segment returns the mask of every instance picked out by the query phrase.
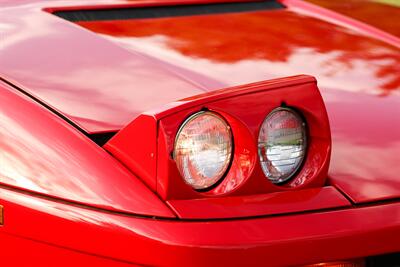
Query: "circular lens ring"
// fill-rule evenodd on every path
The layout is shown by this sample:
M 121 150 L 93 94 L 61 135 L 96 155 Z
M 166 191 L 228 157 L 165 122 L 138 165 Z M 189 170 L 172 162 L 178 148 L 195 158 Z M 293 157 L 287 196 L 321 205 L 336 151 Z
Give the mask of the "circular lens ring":
M 306 158 L 307 150 L 307 131 L 306 122 L 304 118 L 295 110 L 287 107 L 278 107 L 271 111 L 264 120 L 259 131 L 258 144 L 258 154 L 261 166 L 264 174 L 268 179 L 271 183 L 279 185 L 287 182 L 291 179 L 296 175 L 303 165 Z M 276 179 L 272 177 L 268 176 L 267 172 L 264 168 L 260 158 L 261 157 L 260 153 L 260 144 L 261 132 L 266 122 L 270 119 L 277 113 L 282 111 L 287 112 L 294 116 L 296 120 L 300 122 L 301 128 L 302 139 L 303 141 L 301 147 L 303 151 L 301 160 L 297 163 L 295 168 L 290 172 L 290 174 L 283 178 Z
M 224 167 L 218 172 L 218 176 L 214 179 L 215 181 L 211 184 L 207 186 L 203 187 L 199 187 L 192 183 L 188 182 L 187 178 L 177 163 L 177 167 L 185 183 L 189 185 L 195 189 L 195 190 L 200 192 L 209 191 L 220 183 L 226 175 L 231 165 L 232 160 L 233 156 L 233 147 L 234 143 L 233 140 L 233 136 L 231 128 L 224 118 L 218 114 L 214 112 L 208 111 L 201 111 L 196 113 L 195 113 L 188 117 L 182 124 L 177 132 L 175 139 L 173 155 L 174 160 L 178 163 L 177 160 L 177 154 L 176 154 L 179 138 L 181 134 L 187 125 L 196 119 L 202 116 L 211 116 L 218 120 L 226 129 L 229 135 L 228 142 L 229 151 L 226 159 L 223 165 Z

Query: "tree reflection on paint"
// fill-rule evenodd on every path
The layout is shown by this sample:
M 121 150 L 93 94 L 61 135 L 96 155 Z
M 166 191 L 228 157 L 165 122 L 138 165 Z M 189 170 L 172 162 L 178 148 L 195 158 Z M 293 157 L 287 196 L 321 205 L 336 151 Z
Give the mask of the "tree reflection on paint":
M 182 17 L 118 21 L 80 22 L 79 24 L 95 32 L 118 39 L 131 38 L 130 42 L 154 36 L 164 36 L 163 46 L 180 54 L 187 58 L 196 59 L 206 59 L 212 63 L 234 64 L 241 61 L 266 61 L 271 63 L 286 62 L 299 51 L 310 50 L 315 58 L 321 57 L 322 63 L 318 66 L 312 66 L 311 74 L 320 77 L 332 77 L 337 72 L 353 71 L 353 79 L 359 79 L 358 75 L 367 75 L 360 70 L 356 70 L 361 62 L 370 72 L 373 79 L 379 82 L 380 94 L 387 94 L 400 87 L 400 54 L 397 49 L 380 41 L 365 37 L 346 29 L 318 20 L 284 10 L 229 14 Z M 298 67 L 297 73 L 304 73 L 304 68 Z M 329 59 L 323 60 L 323 55 L 330 55 Z M 303 62 L 305 66 L 311 63 Z M 193 60 L 192 64 L 197 64 Z

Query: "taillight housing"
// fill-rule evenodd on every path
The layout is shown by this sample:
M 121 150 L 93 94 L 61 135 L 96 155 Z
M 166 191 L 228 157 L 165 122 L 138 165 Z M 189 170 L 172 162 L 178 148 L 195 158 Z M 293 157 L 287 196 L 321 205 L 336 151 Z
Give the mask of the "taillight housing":
M 329 124 L 324 104 L 313 77 L 302 75 L 224 89 L 174 102 L 163 108 L 143 113 L 122 130 L 106 144 L 105 148 L 121 161 L 164 200 L 196 200 L 214 197 L 246 196 L 296 190 L 323 186 L 326 180 L 331 148 L 331 142 Z M 284 153 L 274 157 L 277 146 L 281 149 L 291 151 L 289 157 Z M 277 170 L 277 158 L 291 166 Z

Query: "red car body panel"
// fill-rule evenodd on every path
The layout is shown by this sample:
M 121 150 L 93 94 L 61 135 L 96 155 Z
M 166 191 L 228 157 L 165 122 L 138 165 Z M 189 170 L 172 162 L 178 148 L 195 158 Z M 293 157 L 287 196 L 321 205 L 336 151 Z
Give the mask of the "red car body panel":
M 326 186 L 321 188 L 314 188 L 292 191 L 284 191 L 265 194 L 256 194 L 248 196 L 232 196 L 221 198 L 201 198 L 185 200 L 167 200 L 169 205 L 179 218 L 190 219 L 218 219 L 241 218 L 249 218 L 269 215 L 290 214 L 314 210 L 318 211 L 335 208 L 344 207 L 348 207 L 352 204 L 332 186 Z
M 288 266 L 363 257 L 400 251 L 398 239 L 400 235 L 400 118 L 400 41 L 393 30 L 399 22 L 369 25 L 370 21 L 355 15 L 351 18 L 305 2 L 294 0 L 280 1 L 287 7 L 283 9 L 239 13 L 136 20 L 97 21 L 72 23 L 53 15 L 53 11 L 193 3 L 211 3 L 217 1 L 121 1 L 43 1 L 29 0 L 17 1 L 0 1 L 0 46 L 0 149 L 7 164 L 0 168 L 0 209 L 4 208 L 4 225 L 0 225 L 1 264 L 20 266 L 30 265 L 87 266 L 131 266 L 135 265 L 178 266 Z M 329 117 L 332 139 L 332 153 L 326 184 L 297 191 L 267 192 L 251 195 L 231 195 L 220 198 L 192 197 L 188 199 L 157 197 L 155 188 L 128 166 L 124 166 L 85 135 L 120 131 L 145 112 L 181 99 L 200 94 L 211 98 L 216 90 L 248 83 L 302 73 L 316 77 Z M 111 151 L 112 141 L 104 146 Z M 250 191 L 258 188 L 254 183 Z
M 160 19 L 80 23 L 87 27 L 112 38 L 113 42 L 92 34 L 79 27 L 75 27 L 72 23 L 43 12 L 42 8 L 73 5 L 80 6 L 75 2 L 41 2 L 37 4 L 4 9 L 1 15 L 5 35 L 10 37 L 2 43 L 0 70 L 4 78 L 17 85 L 62 113 L 89 133 L 119 130 L 142 112 L 176 100 L 216 89 L 268 79 L 307 73 L 316 77 L 323 90 L 355 91 L 360 94 L 389 92 L 399 87 L 399 81 L 395 79 L 398 71 L 391 62 L 384 64 L 374 61 L 385 60 L 398 62 L 398 49 L 379 40 L 375 36 L 362 36 L 357 32 L 315 18 L 304 11 L 295 0 L 295 7 L 282 10 L 264 11 L 269 17 L 263 16 L 263 12 L 251 12 L 257 14 L 223 14 L 234 18 L 235 23 L 227 24 L 211 32 L 207 31 L 219 17 L 218 15 Z M 385 70 L 384 75 L 378 75 L 373 68 L 365 73 L 358 71 L 360 67 L 348 69 L 353 70 L 342 86 L 337 80 L 338 76 L 333 75 L 331 69 L 338 69 L 356 62 Z M 238 69 L 236 62 L 256 63 L 260 62 L 273 67 L 248 70 L 247 66 Z M 176 50 L 188 59 L 183 62 L 177 58 L 169 58 L 168 53 Z M 163 40 L 153 42 L 144 37 L 162 35 L 167 37 L 164 50 Z M 241 40 L 248 32 L 252 33 L 245 49 L 241 48 Z M 203 66 L 194 59 L 209 59 L 211 66 Z M 274 37 L 268 40 L 257 34 L 260 30 Z M 239 33 L 232 38 L 223 34 L 234 29 Z M 331 40 L 315 39 L 314 35 L 331 36 Z M 282 30 L 294 25 L 300 25 L 291 32 Z M 128 6 L 143 6 L 145 2 L 134 2 Z M 343 54 L 344 58 L 329 54 L 333 51 Z M 211 42 L 204 42 L 203 35 L 208 34 Z M 186 44 L 180 49 L 173 44 L 180 42 Z M 166 24 L 177 28 L 169 33 Z M 246 27 L 236 28 L 238 23 L 246 23 Z M 307 64 L 306 56 L 315 58 Z M 234 78 L 227 74 L 234 70 Z M 153 51 L 142 51 L 149 46 Z M 136 26 L 145 26 L 145 32 Z M 122 49 L 120 45 L 124 45 L 131 50 Z M 25 60 L 15 61 L 16 56 Z M 219 49 L 213 49 L 214 41 Z M 195 31 L 198 35 L 186 34 Z M 273 64 L 280 63 L 288 68 Z M 227 64 L 221 68 L 218 63 Z M 121 6 L 116 1 L 114 6 Z M 159 82 L 164 85 L 160 89 Z M 336 68 L 331 66 L 338 63 Z
M 392 7 L 400 4 L 393 1 L 386 1 L 360 0 L 335 1 L 319 0 L 307 0 L 307 1 L 319 6 L 323 7 L 357 20 L 365 23 L 388 33 L 397 37 L 400 37 L 400 31 L 399 24 L 394 18 L 400 17 L 400 9 Z M 386 16 L 382 16 L 383 13 Z
M 96 208 L 139 215 L 174 218 L 175 216 L 166 205 L 155 196 L 143 183 L 107 153 L 70 125 L 29 98 L 21 94 L 16 94 L 15 89 L 3 83 L 0 83 L 1 94 L 0 103 L 2 114 L 0 118 L 1 154 L 0 184 L 17 189 L 23 189 L 33 193 L 79 204 L 84 204 Z
M 79 252 L 98 257 L 111 264 L 110 259 L 117 261 L 114 266 L 119 266 L 120 262 L 149 266 L 289 266 L 363 257 L 367 255 L 376 255 L 399 251 L 399 245 L 396 238 L 400 233 L 400 203 L 391 203 L 315 213 L 308 213 L 286 216 L 275 216 L 246 220 L 198 221 L 185 221 L 144 219 L 114 214 L 108 214 L 43 199 L 34 199 L 30 196 L 2 189 L 0 195 L 3 204 L 7 207 L 7 221 L 0 233 L 0 238 L 22 238 L 27 245 L 24 250 L 38 251 L 36 264 L 40 266 L 56 262 L 58 266 L 85 266 L 79 262 Z M 28 258 L 16 257 L 15 247 L 2 246 L 3 257 L 10 266 L 14 262 L 28 263 Z M 65 254 L 67 249 L 74 257 L 60 263 L 58 255 Z M 55 246 L 52 250 L 48 248 L 43 251 L 36 250 L 47 244 Z M 30 224 L 21 223 L 21 217 Z
M 398 40 L 394 36 L 390 39 L 378 30 L 371 32 L 371 27 L 358 23 L 346 28 L 328 22 L 342 21 L 344 26 L 351 24 L 353 20 L 341 20 L 341 15 L 333 16 L 332 12 L 314 13 L 322 8 L 298 1 L 286 1 L 287 9 L 224 15 L 230 17 L 229 22 L 213 28 L 220 15 L 194 16 L 142 20 L 87 22 L 80 24 L 102 35 L 98 36 L 57 17 L 44 12 L 43 8 L 79 6 L 77 2 L 41 2 L 31 5 L 22 5 L 0 11 L 7 40 L 3 42 L 0 52 L 0 70 L 2 77 L 59 111 L 87 132 L 94 133 L 119 130 L 144 111 L 155 108 L 178 99 L 230 86 L 300 73 L 307 73 L 316 77 L 327 108 L 332 130 L 333 142 L 332 164 L 329 174 L 332 183 L 342 190 L 356 203 L 360 203 L 400 197 L 400 183 L 398 179 L 400 154 L 400 127 L 393 127 L 393 122 L 397 122 L 400 114 L 398 89 L 400 85 L 399 75 L 400 58 Z M 149 4 L 145 2 L 114 2 L 107 6 L 132 6 Z M 247 38 L 246 47 L 241 43 L 242 38 Z M 235 29 L 236 35 L 225 35 Z M 263 32 L 272 38 L 266 38 L 258 32 Z M 166 36 L 159 40 L 150 36 Z M 85 1 L 79 5 L 90 7 Z M 322 35 L 329 38 L 314 38 Z

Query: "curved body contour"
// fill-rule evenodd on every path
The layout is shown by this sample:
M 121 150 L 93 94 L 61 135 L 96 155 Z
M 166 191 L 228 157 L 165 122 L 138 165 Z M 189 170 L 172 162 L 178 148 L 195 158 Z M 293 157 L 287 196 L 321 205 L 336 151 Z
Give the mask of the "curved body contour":
M 378 23 L 356 9 L 350 18 L 343 6 L 311 1 L 323 7 L 297 0 L 280 1 L 269 10 L 133 19 L 102 19 L 69 21 L 55 14 L 65 11 L 211 4 L 217 1 L 71 1 L 0 1 L 0 189 L 0 262 L 11 266 L 291 266 L 369 257 L 400 252 L 400 163 L 400 58 L 399 23 L 391 17 Z M 311 181 L 298 188 L 264 186 L 255 156 L 246 158 L 253 166 L 247 169 L 236 160 L 232 166 L 242 172 L 230 173 L 227 177 L 243 177 L 237 190 L 227 193 L 220 188 L 206 194 L 193 192 L 182 184 L 168 155 L 171 145 L 171 134 L 188 115 L 204 107 L 223 113 L 238 131 L 233 134 L 243 140 L 237 148 L 235 159 L 256 152 L 251 141 L 258 129 L 257 121 L 264 117 L 261 100 L 269 107 L 287 101 L 300 109 L 311 123 L 315 148 L 308 157 L 317 159 Z M 350 1 L 355 5 L 375 7 L 395 17 L 399 10 L 384 3 Z M 316 90 L 315 80 L 302 76 L 240 87 L 244 84 L 307 73 L 316 78 L 321 96 Z M 101 147 L 89 139 L 108 132 L 115 136 Z M 303 172 L 313 169 L 309 160 Z M 218 1 L 233 4 L 239 1 Z M 274 83 L 284 88 L 276 90 Z

